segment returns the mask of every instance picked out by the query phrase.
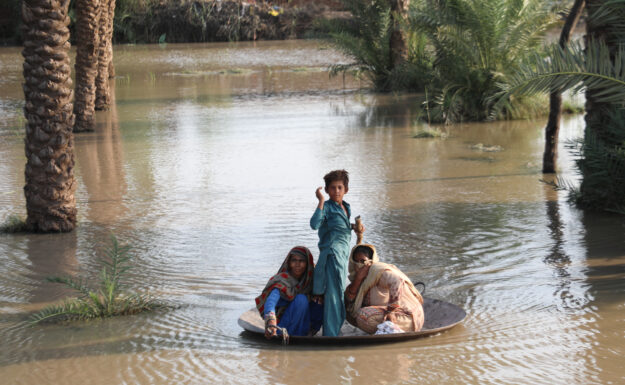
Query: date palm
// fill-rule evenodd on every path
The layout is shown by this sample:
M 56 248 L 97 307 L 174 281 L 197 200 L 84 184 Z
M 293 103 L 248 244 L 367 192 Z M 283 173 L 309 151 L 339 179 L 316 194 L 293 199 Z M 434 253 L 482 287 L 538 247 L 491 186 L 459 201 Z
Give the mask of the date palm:
M 537 49 L 542 43 L 545 32 L 556 22 L 556 14 L 552 11 L 550 2 L 539 0 L 424 0 L 412 10 L 410 20 L 412 26 L 426 34 L 435 51 L 432 91 L 437 95 L 434 106 L 438 112 L 438 119 L 446 121 L 483 120 L 489 116 L 490 106 L 487 99 L 498 92 L 497 83 L 506 83 L 509 76 L 515 73 L 523 58 Z M 503 112 L 509 114 L 509 109 Z
M 371 81 L 377 91 L 387 91 L 401 89 L 410 89 L 423 90 L 428 75 L 430 59 L 426 52 L 426 41 L 422 34 L 405 29 L 405 12 L 409 4 L 409 0 L 374 0 L 370 1 L 354 0 L 342 0 L 344 7 L 352 14 L 352 18 L 328 21 L 326 25 L 333 43 L 352 59 L 352 63 L 335 65 L 331 69 L 331 75 L 348 72 L 363 75 Z
M 22 11 L 24 47 L 22 54 L 25 60 L 23 65 L 26 129 L 25 146 L 27 161 L 25 168 L 25 193 L 27 213 L 26 225 L 30 230 L 48 232 L 71 231 L 76 225 L 76 214 L 73 139 L 72 129 L 74 122 L 70 60 L 68 54 L 70 49 L 68 8 L 70 0 L 24 0 Z
M 578 144 L 577 151 L 579 156 L 577 163 L 582 178 L 577 201 L 586 207 L 625 213 L 625 20 L 625 0 L 597 1 L 590 0 L 587 5 L 589 13 L 587 24 L 587 40 L 585 46 L 580 43 L 572 45 L 568 50 L 555 46 L 549 47 L 548 60 L 542 60 L 536 56 L 528 63 L 520 68 L 519 72 L 510 83 L 503 87 L 504 95 L 527 94 L 557 90 L 562 91 L 570 89 L 576 92 L 586 92 L 586 127 L 584 137 Z

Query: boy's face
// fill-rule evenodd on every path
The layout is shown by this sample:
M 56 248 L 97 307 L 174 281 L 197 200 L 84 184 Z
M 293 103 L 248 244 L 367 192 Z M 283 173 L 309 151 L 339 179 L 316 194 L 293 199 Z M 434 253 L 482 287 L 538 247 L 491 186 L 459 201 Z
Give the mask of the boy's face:
M 343 183 L 343 181 L 332 181 L 329 186 L 325 188 L 326 193 L 328 193 L 330 197 L 330 199 L 338 203 L 341 203 L 343 199 L 343 196 L 347 193 L 348 189 L 346 189 Z

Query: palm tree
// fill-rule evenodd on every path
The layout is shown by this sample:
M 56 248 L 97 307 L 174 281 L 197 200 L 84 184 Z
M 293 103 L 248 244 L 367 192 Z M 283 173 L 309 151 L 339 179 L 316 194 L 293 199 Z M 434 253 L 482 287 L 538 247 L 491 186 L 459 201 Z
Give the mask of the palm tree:
M 22 54 L 24 58 L 23 68 L 24 82 L 26 130 L 25 144 L 27 161 L 25 169 L 26 184 L 24 188 L 27 212 L 26 224 L 30 230 L 46 232 L 70 231 L 75 227 L 76 219 L 73 138 L 72 129 L 74 121 L 72 98 L 72 88 L 70 60 L 68 54 L 70 49 L 68 8 L 70 0 L 51 1 L 47 0 L 24 0 L 22 11 L 24 47 Z
M 112 61 L 113 55 L 112 39 L 113 33 L 113 23 L 116 0 L 101 0 L 101 4 L 102 12 L 100 13 L 99 30 L 100 40 L 98 58 L 98 71 L 96 79 L 96 110 L 105 110 L 109 108 L 111 101 L 109 82 L 109 69 Z
M 577 164 L 583 177 L 578 202 L 587 207 L 617 211 L 625 214 L 625 112 L 624 108 L 625 92 L 625 51 L 623 47 L 625 43 L 625 0 L 588 0 L 589 19 L 587 25 L 587 44 L 594 40 L 604 44 L 607 54 L 600 57 L 604 66 L 611 67 L 616 78 L 621 81 L 620 95 L 618 99 L 604 97 L 611 91 L 609 87 L 587 84 L 586 99 L 586 125 L 585 136 L 581 151 L 582 156 Z M 592 60 L 588 55 L 593 51 L 589 50 L 586 56 L 587 63 Z
M 391 30 L 390 41 L 391 67 L 394 68 L 400 65 L 408 59 L 408 55 L 407 38 L 405 33 L 401 27 L 402 22 L 406 17 L 410 4 L 410 0 L 389 0 L 391 13 Z
M 74 111 L 76 118 L 74 132 L 93 131 L 95 123 L 95 107 L 96 89 L 95 80 L 98 68 L 99 40 L 99 31 L 98 26 L 100 15 L 100 0 L 76 0 L 75 6 L 76 20 L 76 36 L 77 48 L 75 68 L 76 74 L 76 83 L 75 90 Z
M 533 52 L 541 45 L 546 32 L 557 19 L 550 3 L 539 0 L 424 0 L 411 11 L 410 24 L 415 28 L 426 33 L 435 50 L 433 91 L 437 96 L 433 104 L 438 112 L 438 119 L 448 122 L 466 120 L 484 120 L 490 116 L 490 105 L 487 99 L 499 91 L 496 83 L 506 83 L 509 76 L 515 72 L 524 57 Z M 503 113 L 509 115 L 514 111 L 509 104 Z
M 562 94 L 555 89 L 550 94 L 550 107 L 547 125 L 545 128 L 545 145 L 543 157 L 543 173 L 555 173 L 556 163 L 557 159 L 558 139 L 561 115 Z M 585 8 L 586 0 L 575 0 L 567 17 L 561 32 L 559 43 L 560 47 L 565 48 L 569 43 L 572 33 L 576 26 Z
M 503 88 L 506 95 L 519 94 L 526 94 L 556 90 L 561 91 L 571 89 L 576 92 L 586 91 L 586 127 L 584 137 L 579 144 L 577 165 L 582 176 L 577 201 L 586 207 L 625 213 L 625 108 L 625 47 L 625 0 L 612 0 L 606 1 L 588 0 L 587 39 L 584 46 L 578 43 L 566 49 L 556 46 L 549 47 L 548 61 L 536 57 L 528 64 L 521 67 L 519 72 L 511 82 Z
M 412 31 L 408 33 L 401 28 L 404 23 L 403 13 L 409 4 L 409 0 L 341 0 L 344 6 L 353 16 L 349 19 L 339 19 L 328 22 L 327 28 L 334 45 L 353 59 L 352 63 L 335 65 L 331 69 L 331 76 L 343 72 L 350 72 L 367 77 L 377 91 L 387 91 L 401 89 L 423 90 L 428 77 L 430 61 L 426 51 L 426 40 L 422 34 Z

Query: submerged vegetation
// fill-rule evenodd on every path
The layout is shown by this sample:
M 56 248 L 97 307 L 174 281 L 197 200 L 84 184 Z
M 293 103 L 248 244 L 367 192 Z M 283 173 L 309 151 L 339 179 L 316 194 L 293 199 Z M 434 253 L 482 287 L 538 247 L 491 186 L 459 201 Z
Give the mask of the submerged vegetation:
M 422 91 L 425 87 L 427 76 L 431 69 L 431 62 L 426 51 L 426 42 L 424 36 L 418 32 L 412 31 L 406 40 L 407 50 L 405 60 L 399 63 L 393 61 L 392 42 L 392 35 L 394 26 L 390 2 L 386 0 L 363 1 L 357 0 L 342 0 L 345 9 L 349 11 L 353 17 L 348 19 L 337 19 L 324 21 L 323 27 L 337 47 L 353 59 L 352 63 L 335 65 L 331 69 L 331 75 L 348 72 L 358 77 L 363 76 L 370 80 L 376 90 L 387 91 L 400 89 Z
M 30 323 L 34 324 L 45 322 L 73 320 L 82 320 L 132 314 L 154 309 L 163 305 L 155 301 L 147 294 L 128 293 L 123 291 L 124 285 L 123 279 L 126 272 L 132 267 L 131 263 L 130 247 L 126 245 L 120 245 L 115 237 L 111 235 L 111 245 L 105 251 L 105 256 L 98 259 L 102 267 L 99 285 L 96 289 L 87 285 L 88 279 L 68 277 L 50 277 L 46 279 L 50 282 L 60 283 L 79 293 L 81 297 L 65 300 L 62 304 L 48 306 L 39 312 L 31 316 Z
M 499 91 L 498 85 L 507 83 L 518 68 L 523 58 L 540 48 L 546 32 L 556 22 L 556 15 L 550 3 L 539 0 L 518 1 L 514 0 L 424 0 L 413 8 L 410 17 L 410 26 L 425 33 L 434 50 L 431 90 L 435 95 L 431 113 L 434 120 L 449 122 L 486 120 L 490 115 L 492 105 L 490 98 Z M 522 117 L 534 108 L 532 101 L 520 99 L 508 104 L 500 111 L 501 117 L 514 118 Z
M 448 134 L 439 130 L 440 129 L 435 129 L 425 128 L 427 129 L 422 129 L 418 130 L 416 134 L 412 138 L 418 139 L 439 138 L 444 139 L 448 137 Z
M 387 0 L 360 1 L 356 0 L 343 0 L 343 5 L 353 14 L 353 19 L 337 20 L 327 23 L 327 28 L 335 45 L 354 59 L 353 63 L 338 65 L 332 68 L 333 73 L 352 71 L 370 78 L 375 89 L 381 91 L 413 90 L 426 91 L 431 95 L 427 103 L 429 121 L 439 122 L 478 121 L 491 117 L 494 97 L 500 90 L 500 84 L 508 84 L 526 56 L 538 50 L 548 29 L 554 26 L 556 15 L 550 3 L 537 0 L 425 0 L 413 2 L 410 10 L 399 25 L 403 31 L 407 51 L 406 60 L 398 65 L 392 61 L 391 38 L 393 30 L 391 3 Z M 497 112 L 501 118 L 518 118 L 545 112 L 544 101 L 529 97 L 520 97 L 508 101 Z
M 23 232 L 27 231 L 27 228 L 25 219 L 17 215 L 12 214 L 0 225 L 0 233 L 16 233 Z

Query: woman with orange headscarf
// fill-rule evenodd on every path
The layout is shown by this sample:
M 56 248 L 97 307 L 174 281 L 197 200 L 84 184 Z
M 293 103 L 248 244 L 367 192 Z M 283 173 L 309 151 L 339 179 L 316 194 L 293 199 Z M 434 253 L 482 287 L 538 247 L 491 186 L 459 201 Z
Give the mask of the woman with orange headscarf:
M 288 335 L 299 336 L 305 336 L 310 333 L 315 334 L 321 327 L 323 312 L 323 307 L 315 302 L 311 302 L 309 298 L 312 289 L 314 265 L 312 254 L 307 247 L 298 246 L 291 249 L 281 266 L 277 274 L 271 277 L 260 295 L 256 299 L 256 305 L 259 312 L 265 321 L 265 335 L 268 339 L 274 336 L 282 329 L 286 329 Z

